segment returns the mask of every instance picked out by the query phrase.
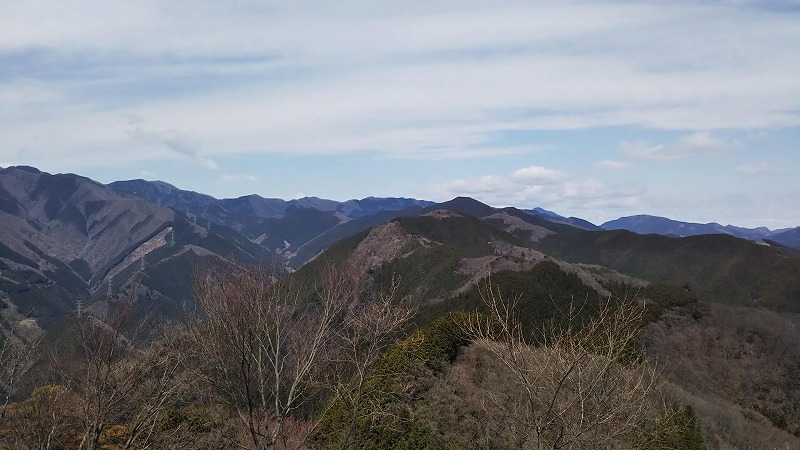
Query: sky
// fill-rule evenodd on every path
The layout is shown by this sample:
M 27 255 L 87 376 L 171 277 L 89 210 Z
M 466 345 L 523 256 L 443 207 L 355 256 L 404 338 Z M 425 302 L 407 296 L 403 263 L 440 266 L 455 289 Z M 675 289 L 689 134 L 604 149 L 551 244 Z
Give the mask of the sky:
M 342 200 L 372 196 L 399 196 L 441 201 L 465 194 L 494 206 L 538 207 L 600 223 L 623 216 L 647 213 L 685 221 L 777 229 L 800 226 L 800 1 L 469 1 L 323 1 L 115 0 L 32 0 L 0 2 L 0 166 L 29 165 L 51 173 L 75 173 L 103 182 L 140 178 L 166 181 L 178 187 L 224 198 L 253 194 L 286 199 L 311 196 Z

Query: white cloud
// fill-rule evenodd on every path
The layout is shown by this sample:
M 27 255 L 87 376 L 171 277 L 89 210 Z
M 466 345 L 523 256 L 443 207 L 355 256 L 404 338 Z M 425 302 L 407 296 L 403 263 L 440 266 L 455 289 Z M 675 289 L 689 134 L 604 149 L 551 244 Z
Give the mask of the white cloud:
M 449 197 L 451 193 L 453 196 L 462 195 L 477 195 L 481 196 L 494 195 L 503 195 L 513 189 L 514 184 L 510 182 L 507 178 L 494 175 L 489 175 L 467 179 L 460 178 L 448 182 L 438 188 L 445 197 Z
M 612 210 L 622 208 L 633 208 L 642 204 L 640 196 L 645 192 L 640 186 L 625 184 L 612 184 L 595 179 L 570 180 L 565 173 L 538 166 L 533 166 L 515 171 L 508 177 L 490 175 L 466 179 L 457 179 L 424 189 L 420 193 L 422 197 L 441 201 L 463 195 L 470 196 L 494 206 L 513 206 L 524 208 L 540 206 L 565 214 L 589 213 L 597 217 L 597 210 Z M 542 175 L 547 182 L 542 183 Z
M 555 184 L 566 179 L 567 175 L 563 172 L 534 165 L 516 171 L 511 175 L 511 179 L 518 184 L 533 185 L 550 185 Z
M 630 163 L 625 161 L 603 160 L 604 161 L 599 161 L 594 164 L 598 168 L 610 170 L 627 170 L 632 168 L 634 166 Z
M 0 6 L 1 51 L 14 59 L 0 64 L 16 69 L 0 83 L 0 102 L 8 106 L 0 122 L 0 136 L 6 148 L 45 153 L 47 144 L 36 138 L 39 129 L 62 135 L 58 148 L 76 154 L 96 145 L 123 154 L 142 147 L 129 141 L 119 129 L 95 126 L 115 121 L 124 112 L 135 112 L 160 133 L 174 133 L 180 139 L 162 138 L 165 148 L 135 153 L 136 157 L 166 158 L 170 151 L 188 155 L 207 168 L 222 154 L 271 152 L 329 154 L 375 149 L 391 157 L 435 160 L 483 156 L 498 150 L 494 135 L 511 130 L 570 129 L 627 125 L 661 129 L 754 129 L 799 125 L 800 85 L 796 82 L 800 61 L 787 43 L 800 40 L 798 17 L 729 4 L 599 2 L 473 3 L 453 5 L 406 2 L 401 6 L 360 2 L 244 4 L 211 2 L 108 2 L 99 6 L 88 0 L 70 0 L 62 2 L 3 2 Z M 633 151 L 654 159 L 670 159 L 656 146 L 632 146 Z
M 207 169 L 218 169 L 218 165 L 211 159 L 202 155 L 202 150 L 196 140 L 186 135 L 172 130 L 166 131 L 152 131 L 144 129 L 144 120 L 137 116 L 133 115 L 128 115 L 128 122 L 131 126 L 127 133 L 132 141 L 150 144 L 163 145 L 176 153 L 193 159 L 203 167 Z
M 766 163 L 761 163 L 757 164 L 743 164 L 739 165 L 735 168 L 735 172 L 740 174 L 749 175 L 754 175 L 773 174 L 782 173 L 782 171 L 778 169 L 772 167 Z
M 697 132 L 681 137 L 669 144 L 652 145 L 643 141 L 634 142 L 624 141 L 620 143 L 620 149 L 624 155 L 634 158 L 655 161 L 669 161 L 723 152 L 732 149 L 737 144 L 705 132 Z
M 218 180 L 221 183 L 254 183 L 258 181 L 257 177 L 253 175 L 249 174 L 230 174 L 226 173 L 221 175 Z
M 432 161 L 440 161 L 447 160 L 451 161 L 464 160 L 486 157 L 495 157 L 516 155 L 523 154 L 532 154 L 540 151 L 540 147 L 530 146 L 485 147 L 469 148 L 471 147 L 443 147 L 427 146 L 420 144 L 418 148 L 408 147 L 387 155 L 394 159 L 405 160 Z

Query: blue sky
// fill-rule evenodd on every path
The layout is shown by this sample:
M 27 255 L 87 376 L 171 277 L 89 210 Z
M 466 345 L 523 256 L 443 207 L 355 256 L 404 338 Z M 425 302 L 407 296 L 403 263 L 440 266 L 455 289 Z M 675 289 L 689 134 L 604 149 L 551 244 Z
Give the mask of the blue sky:
M 104 182 L 134 178 L 161 179 L 180 187 L 224 198 L 256 193 L 266 197 L 294 198 L 309 195 L 341 200 L 370 196 L 405 196 L 441 201 L 464 194 L 496 206 L 541 207 L 599 223 L 625 215 L 652 214 L 690 221 L 782 228 L 800 224 L 800 1 L 487 2 L 461 1 L 356 2 L 160 1 L 33 0 L 0 3 L 0 166 L 26 164 L 54 173 L 71 171 Z

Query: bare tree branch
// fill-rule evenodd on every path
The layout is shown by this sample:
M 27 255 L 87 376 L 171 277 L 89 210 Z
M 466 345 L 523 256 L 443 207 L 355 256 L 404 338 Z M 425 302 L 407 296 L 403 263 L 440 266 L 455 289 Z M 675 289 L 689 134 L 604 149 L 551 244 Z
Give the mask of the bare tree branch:
M 557 321 L 551 321 L 533 331 L 532 337 L 526 338 L 522 324 L 514 313 L 518 300 L 506 301 L 490 280 L 481 290 L 481 296 L 489 312 L 487 316 L 475 314 L 471 316 L 464 327 L 476 344 L 490 351 L 510 370 L 526 395 L 508 410 L 518 421 L 518 428 L 525 431 L 534 448 L 544 449 L 579 448 L 611 446 L 634 432 L 649 409 L 651 396 L 659 387 L 659 371 L 633 357 L 631 351 L 635 344 L 644 318 L 645 309 L 634 300 L 624 299 L 613 305 L 610 300 L 603 303 L 594 317 L 587 321 L 579 321 L 583 306 L 571 305 Z

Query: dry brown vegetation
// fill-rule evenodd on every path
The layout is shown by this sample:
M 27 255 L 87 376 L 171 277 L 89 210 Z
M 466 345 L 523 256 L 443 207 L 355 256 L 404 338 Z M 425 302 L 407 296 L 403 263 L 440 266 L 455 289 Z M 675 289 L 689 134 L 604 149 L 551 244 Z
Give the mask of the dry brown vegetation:
M 639 450 L 705 448 L 695 415 L 700 419 L 708 445 L 717 449 L 800 448 L 796 434 L 800 425 L 800 337 L 797 317 L 761 310 L 689 303 L 665 311 L 642 331 L 643 322 L 658 317 L 636 300 L 553 302 L 554 314 L 529 314 L 515 301 L 538 301 L 523 296 L 504 299 L 498 287 L 487 282 L 480 291 L 485 315 L 457 313 L 400 339 L 413 311 L 398 299 L 398 280 L 381 283 L 382 291 L 373 289 L 365 267 L 324 265 L 308 283 L 297 277 L 276 278 L 264 268 L 214 268 L 197 272 L 195 296 L 201 308 L 181 325 L 150 331 L 148 322 L 137 318 L 129 302 L 109 303 L 105 317 L 71 317 L 68 322 L 73 345 L 52 350 L 53 380 L 0 409 L 0 448 L 77 448 L 88 449 L 163 448 L 385 448 L 400 442 L 408 448 L 635 448 Z M 2 342 L 3 371 L 30 366 L 31 349 Z M 550 280 L 563 290 L 569 279 L 591 292 L 575 275 Z M 533 289 L 525 284 L 506 283 L 526 293 Z M 553 277 L 564 270 L 550 263 Z M 10 355 L 24 360 L 12 365 Z M 147 329 L 147 340 L 137 338 Z
M 37 338 L 27 339 L 15 335 L 12 330 L 5 334 L 4 330 L 0 330 L 0 407 L 7 405 L 12 397 L 17 393 L 21 381 L 35 360 L 39 342 Z
M 711 448 L 732 449 L 800 448 L 800 367 L 800 333 L 797 316 L 761 309 L 723 306 L 718 304 L 703 304 L 694 306 L 667 310 L 658 322 L 649 325 L 643 336 L 644 347 L 650 358 L 669 362 L 669 369 L 665 374 L 677 393 L 695 408 L 703 424 Z
M 516 301 L 506 301 L 498 289 L 487 282 L 480 294 L 488 310 L 488 316 L 473 315 L 465 326 L 465 330 L 477 346 L 488 352 L 503 365 L 512 387 L 500 400 L 491 395 L 480 403 L 492 402 L 510 420 L 516 439 L 526 448 L 544 449 L 601 447 L 612 448 L 623 442 L 631 443 L 637 440 L 643 423 L 649 419 L 654 408 L 653 400 L 659 387 L 658 369 L 635 358 L 633 351 L 645 314 L 645 308 L 634 301 L 606 302 L 588 321 L 580 320 L 581 310 L 573 304 L 556 319 L 530 331 L 515 315 Z
M 187 328 L 189 338 L 202 360 L 194 371 L 213 388 L 229 406 L 237 411 L 243 437 L 236 443 L 247 448 L 302 448 L 315 429 L 319 411 L 314 411 L 313 403 L 319 404 L 332 396 L 348 406 L 350 424 L 341 437 L 342 447 L 346 447 L 356 421 L 362 419 L 359 415 L 367 370 L 382 353 L 390 338 L 404 326 L 411 316 L 411 310 L 394 299 L 394 288 L 381 294 L 368 291 L 356 266 L 339 266 L 325 265 L 312 293 L 294 284 L 292 278 L 275 279 L 270 272 L 260 268 L 243 268 L 232 274 L 225 272 L 197 273 L 195 296 L 206 317 L 192 321 Z
M 135 318 L 133 301 L 109 303 L 107 317 L 69 317 L 70 341 L 78 345 L 56 345 L 50 352 L 51 377 L 60 383 L 37 388 L 24 400 L 0 406 L 0 448 L 140 449 L 145 448 L 306 448 L 326 405 L 345 405 L 348 412 L 343 433 L 331 443 L 338 447 L 347 448 L 355 422 L 362 419 L 364 385 L 370 368 L 412 316 L 412 308 L 395 298 L 395 288 L 379 293 L 369 289 L 359 268 L 344 265 L 336 267 L 327 265 L 311 290 L 294 284 L 294 278 L 275 278 L 270 271 L 257 267 L 243 267 L 233 272 L 221 266 L 196 273 L 195 296 L 201 310 L 180 326 L 173 325 L 142 339 L 150 323 Z M 2 341 L 4 386 L 12 388 L 31 351 Z

